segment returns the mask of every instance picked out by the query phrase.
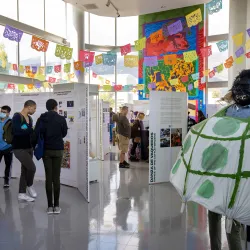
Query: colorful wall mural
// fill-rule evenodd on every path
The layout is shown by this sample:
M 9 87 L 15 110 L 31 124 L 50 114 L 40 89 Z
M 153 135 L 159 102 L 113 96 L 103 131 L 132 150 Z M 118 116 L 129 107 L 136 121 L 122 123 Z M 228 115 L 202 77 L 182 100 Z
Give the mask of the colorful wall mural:
M 205 94 L 206 84 L 203 75 L 205 68 L 205 58 L 201 54 L 201 50 L 205 45 L 206 41 L 205 37 L 204 22 L 204 4 L 194 6 L 145 15 L 139 16 L 139 39 L 146 37 L 146 47 L 141 51 L 139 51 L 139 84 L 144 84 L 144 90 L 139 91 L 139 100 L 149 99 L 149 90 L 162 91 L 171 91 L 188 92 L 190 102 L 189 107 L 193 111 L 191 116 L 197 116 L 197 111 L 201 110 L 206 114 L 205 105 Z M 202 20 L 196 25 L 189 28 L 185 16 L 199 9 L 201 10 Z M 197 55 L 197 59 L 192 62 L 187 62 L 184 57 L 183 52 L 196 51 Z M 169 33 L 169 25 L 175 23 L 181 26 L 178 33 L 173 34 Z M 157 57 L 158 64 L 144 62 L 150 58 Z M 176 27 L 178 32 L 178 27 Z

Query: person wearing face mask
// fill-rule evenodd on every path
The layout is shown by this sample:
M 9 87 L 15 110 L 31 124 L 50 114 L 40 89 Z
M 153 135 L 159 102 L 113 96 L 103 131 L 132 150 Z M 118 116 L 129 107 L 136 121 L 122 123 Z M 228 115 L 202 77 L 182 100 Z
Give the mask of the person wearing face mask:
M 12 130 L 13 138 L 12 145 L 14 154 L 16 158 L 20 161 L 21 165 L 21 173 L 19 187 L 19 191 L 18 200 L 23 201 L 33 202 L 37 196 L 37 194 L 33 187 L 34 176 L 36 171 L 36 167 L 33 161 L 33 147 L 32 142 L 33 132 L 33 121 L 30 115 L 33 115 L 36 111 L 36 104 L 33 100 L 29 100 L 25 102 L 23 110 L 19 113 L 14 114 L 12 121 Z M 26 194 L 26 190 L 27 191 L 29 195 Z
M 46 108 L 48 111 L 40 116 L 35 127 L 35 133 L 37 138 L 40 132 L 44 139 L 44 153 L 43 160 L 45 169 L 46 179 L 46 190 L 48 205 L 47 214 L 60 214 L 61 210 L 59 205 L 60 187 L 60 180 L 61 166 L 63 157 L 64 149 L 64 143 L 63 138 L 66 137 L 68 128 L 65 118 L 57 113 L 58 107 L 57 101 L 53 99 L 49 99 L 46 103 Z
M 4 131 L 4 129 L 3 129 L 6 123 L 11 120 L 9 116 L 11 111 L 11 108 L 8 106 L 2 106 L 0 114 L 0 163 L 2 159 L 4 156 L 5 166 L 4 184 L 4 188 L 9 188 L 9 182 L 11 169 L 13 157 L 13 154 L 12 145 L 11 145 L 6 142 L 5 141 L 3 137 Z

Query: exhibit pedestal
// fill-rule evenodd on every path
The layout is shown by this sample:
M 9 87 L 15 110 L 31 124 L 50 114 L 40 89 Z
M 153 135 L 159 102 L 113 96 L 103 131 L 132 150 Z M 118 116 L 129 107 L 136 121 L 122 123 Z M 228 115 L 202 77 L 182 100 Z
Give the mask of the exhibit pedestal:
M 149 184 L 167 182 L 169 182 L 170 172 L 174 163 L 176 160 L 184 139 L 186 135 L 187 131 L 188 107 L 188 99 L 187 93 L 181 92 L 169 92 L 151 91 L 150 96 L 149 135 Z
M 101 177 L 101 161 L 98 159 L 90 159 L 89 162 L 89 182 L 99 182 Z

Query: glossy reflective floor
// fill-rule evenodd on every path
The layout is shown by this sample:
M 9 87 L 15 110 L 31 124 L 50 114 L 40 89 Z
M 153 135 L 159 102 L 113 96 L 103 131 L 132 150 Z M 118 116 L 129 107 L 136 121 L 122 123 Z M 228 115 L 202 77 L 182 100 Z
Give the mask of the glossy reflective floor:
M 118 170 L 117 154 L 111 154 L 110 158 L 103 163 L 102 172 L 102 182 L 90 185 L 91 203 L 87 204 L 79 192 L 75 189 L 63 186 L 61 192 L 61 200 L 62 214 L 55 216 L 48 216 L 45 212 L 47 204 L 43 182 L 36 182 L 35 186 L 40 196 L 34 204 L 19 204 L 17 200 L 18 180 L 12 180 L 11 187 L 8 191 L 0 191 L 0 250 L 86 250 L 90 249 L 107 250 L 137 250 L 205 250 L 210 249 L 208 235 L 206 209 L 190 203 L 185 214 L 180 214 L 180 199 L 173 187 L 169 184 L 148 186 L 148 168 L 146 164 L 136 163 L 129 169 Z M 228 249 L 226 239 L 223 233 L 223 249 Z M 4 180 L 0 179 L 0 185 Z

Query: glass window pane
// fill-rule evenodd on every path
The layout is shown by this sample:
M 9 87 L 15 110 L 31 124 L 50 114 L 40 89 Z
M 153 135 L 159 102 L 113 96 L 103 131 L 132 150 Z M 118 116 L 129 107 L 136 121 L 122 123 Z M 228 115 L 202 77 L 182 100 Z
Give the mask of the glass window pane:
M 25 34 L 24 32 L 22 39 L 20 43 L 20 65 L 27 66 L 35 66 L 39 67 L 40 66 L 44 66 L 44 54 L 43 52 L 39 52 L 31 48 L 31 45 L 30 47 L 32 36 L 28 34 Z M 21 76 L 31 77 L 31 74 L 26 74 L 26 72 L 23 72 L 25 73 Z
M 137 85 L 138 81 L 138 67 L 132 67 L 134 68 L 126 67 L 124 65 L 124 56 L 121 56 L 121 53 L 117 53 L 117 84 L 122 85 Z M 138 55 L 138 52 L 133 52 L 128 55 Z
M 1 2 L 0 15 L 6 16 L 6 17 L 17 20 L 17 0 L 2 0 Z
M 109 102 L 111 108 L 112 107 L 114 110 L 115 108 L 115 92 L 99 92 L 99 98 L 106 102 Z
M 89 70 L 90 74 L 90 84 L 94 84 L 101 85 L 105 84 L 106 80 L 110 81 L 110 84 L 112 84 L 112 82 L 115 82 L 115 66 L 109 66 L 101 64 L 97 65 L 96 66 L 95 61 L 92 66 Z M 95 51 L 95 55 L 98 55 L 103 53 L 99 51 Z
M 15 41 L 11 41 L 3 37 L 3 33 L 5 28 L 4 26 L 0 26 L 0 69 L 0 74 L 6 74 L 17 75 L 17 71 L 13 71 L 11 65 L 8 64 L 17 64 L 17 44 Z
M 124 105 L 125 104 L 133 104 L 134 99 L 135 100 L 138 100 L 138 93 L 128 92 L 117 92 L 117 108 L 118 108 Z
M 208 88 L 208 104 L 219 104 L 219 102 L 218 101 L 227 94 L 228 90 L 228 88 Z
M 90 14 L 90 44 L 99 45 L 110 45 L 114 46 L 115 44 L 115 18 L 109 17 L 98 16 L 93 14 Z
M 19 21 L 34 27 L 44 30 L 44 0 L 19 0 Z
M 221 10 L 218 12 L 208 16 L 208 35 L 213 35 L 224 34 L 229 33 L 229 0 L 223 0 L 222 3 L 223 5 L 222 10 Z
M 45 30 L 50 33 L 55 34 L 62 37 L 66 37 L 66 4 L 64 1 L 60 0 L 45 0 Z
M 117 18 L 117 45 L 120 46 L 125 45 L 129 43 L 131 43 L 131 45 L 134 45 L 134 41 L 138 40 L 138 16 L 132 16 L 130 17 L 123 17 Z
M 212 45 L 212 55 L 208 57 L 208 68 L 211 70 L 215 67 L 219 66 L 222 62 L 224 66 L 224 64 L 225 60 L 229 58 L 228 50 L 224 52 L 220 52 L 216 44 L 216 42 L 212 42 L 214 43 L 209 43 L 209 45 Z M 220 73 L 216 73 L 214 77 L 212 78 L 208 78 L 209 83 L 210 82 L 223 81 L 227 81 L 228 79 L 228 69 L 224 67 L 224 70 Z
M 84 33 L 85 31 L 84 35 L 85 39 L 85 43 L 88 43 L 88 45 L 90 41 L 89 40 L 89 14 L 90 13 L 86 12 L 84 14 L 84 26 L 85 28 Z

